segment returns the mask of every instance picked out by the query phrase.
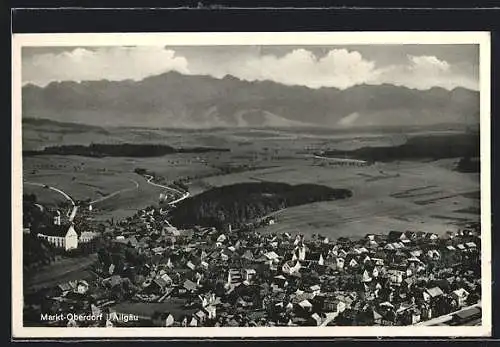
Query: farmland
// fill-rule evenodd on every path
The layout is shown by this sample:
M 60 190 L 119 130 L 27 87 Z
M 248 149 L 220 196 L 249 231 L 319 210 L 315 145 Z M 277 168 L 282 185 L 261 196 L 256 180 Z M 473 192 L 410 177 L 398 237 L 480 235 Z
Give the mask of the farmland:
M 442 233 L 465 221 L 479 221 L 479 173 L 459 173 L 453 169 L 460 158 L 403 160 L 375 164 L 368 166 L 337 166 L 311 156 L 317 150 L 350 150 L 370 146 L 398 146 L 406 141 L 406 134 L 381 132 L 347 133 L 309 130 L 247 129 L 215 129 L 211 131 L 172 131 L 163 129 L 132 129 L 128 132 L 120 128 L 107 130 L 107 139 L 147 143 L 148 139 L 174 146 L 217 146 L 229 148 L 230 152 L 212 153 L 176 153 L 154 158 L 95 158 L 50 155 L 23 158 L 24 179 L 51 185 L 60 188 L 76 199 L 97 199 L 120 191 L 124 191 L 95 205 L 95 219 L 122 218 L 135 213 L 138 209 L 157 202 L 162 189 L 148 184 L 144 178 L 134 173 L 134 168 L 144 168 L 164 178 L 166 183 L 183 178 L 193 196 L 214 187 L 245 182 L 279 182 L 291 184 L 316 184 L 353 190 L 353 197 L 344 200 L 319 202 L 288 208 L 277 214 L 277 223 L 263 228 L 263 232 L 317 233 L 331 237 L 360 235 L 397 230 L 415 229 Z M 90 129 L 86 134 L 65 132 L 64 144 L 82 143 L 87 145 L 96 139 L 102 139 L 102 132 L 94 135 Z M 45 143 L 39 132 L 35 137 L 22 138 L 34 148 L 58 144 L 53 128 Z M 39 188 L 40 198 L 49 201 L 63 198 L 47 194 L 57 194 Z M 133 189 L 132 179 L 138 183 L 137 189 Z

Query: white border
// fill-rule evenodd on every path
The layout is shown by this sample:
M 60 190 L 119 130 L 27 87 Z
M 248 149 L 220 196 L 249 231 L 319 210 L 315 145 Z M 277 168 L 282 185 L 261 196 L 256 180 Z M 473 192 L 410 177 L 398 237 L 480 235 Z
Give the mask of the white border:
M 178 338 L 207 337 L 257 337 L 261 338 L 284 337 L 409 337 L 417 336 L 434 337 L 454 337 L 491 336 L 491 228 L 490 153 L 491 149 L 490 126 L 491 75 L 490 32 L 316 32 L 266 33 L 122 33 L 76 34 L 14 34 L 12 42 L 12 103 L 13 107 L 12 124 L 12 260 L 12 334 L 14 338 L 50 338 L 133 337 L 137 338 L 152 337 Z M 43 328 L 22 327 L 23 298 L 22 294 L 23 282 L 22 275 L 22 235 L 20 231 L 22 223 L 22 169 L 21 94 L 22 85 L 21 72 L 21 47 L 26 46 L 118 46 L 123 45 L 158 46 L 263 45 L 352 45 L 356 44 L 480 44 L 480 127 L 481 161 L 482 287 L 482 326 L 451 327 L 447 326 L 369 327 L 321 327 L 225 328 Z

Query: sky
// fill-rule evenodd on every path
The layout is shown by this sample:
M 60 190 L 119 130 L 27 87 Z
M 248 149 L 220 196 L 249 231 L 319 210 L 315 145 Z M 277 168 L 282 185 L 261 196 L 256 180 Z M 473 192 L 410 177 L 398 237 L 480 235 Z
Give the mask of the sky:
M 423 90 L 435 87 L 440 87 L 450 90 L 457 87 L 479 90 L 479 45 L 375 45 L 312 46 L 118 46 L 96 47 L 22 47 L 22 74 L 23 84 L 29 83 L 44 86 L 53 81 L 114 80 L 140 80 L 146 77 L 172 71 L 190 75 L 209 75 L 219 79 L 229 74 L 246 81 L 269 80 L 288 85 L 299 85 L 311 88 L 332 87 L 344 89 L 361 84 L 390 84 Z

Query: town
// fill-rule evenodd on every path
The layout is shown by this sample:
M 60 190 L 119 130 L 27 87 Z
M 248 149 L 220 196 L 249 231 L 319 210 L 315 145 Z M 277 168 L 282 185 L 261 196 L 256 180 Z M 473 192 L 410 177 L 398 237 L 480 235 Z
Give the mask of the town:
M 481 307 L 481 241 L 479 224 L 472 224 L 439 235 L 419 230 L 389 230 L 383 235 L 367 233 L 364 237 L 354 239 L 343 237 L 334 240 L 319 234 L 260 233 L 260 225 L 279 223 L 279 216 L 270 216 L 236 229 L 229 224 L 222 228 L 196 226 L 190 229 L 177 229 L 168 219 L 169 205 L 146 207 L 127 219 L 97 225 L 92 222 L 92 207 L 80 208 L 79 213 L 68 220 L 58 212 L 53 212 L 53 221 L 41 227 L 25 226 L 25 235 L 50 244 L 64 257 L 97 254 L 97 259 L 80 277 L 25 293 L 25 326 L 111 326 L 176 327 L 336 326 L 399 326 L 421 324 L 451 325 L 480 323 Z M 66 319 L 41 319 L 52 316 Z M 74 319 L 85 315 L 88 319 Z

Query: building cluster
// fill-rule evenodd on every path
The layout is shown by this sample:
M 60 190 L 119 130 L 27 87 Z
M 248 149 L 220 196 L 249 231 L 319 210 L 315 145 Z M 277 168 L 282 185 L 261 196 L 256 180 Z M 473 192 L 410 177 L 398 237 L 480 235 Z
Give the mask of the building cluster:
M 368 234 L 358 239 L 341 238 L 334 240 L 318 235 L 267 234 L 216 229 L 212 227 L 195 227 L 189 230 L 179 230 L 170 224 L 163 210 L 150 208 L 139 211 L 137 215 L 109 228 L 105 234 L 109 239 L 91 278 L 69 285 L 62 284 L 45 295 L 45 308 L 54 313 L 71 311 L 86 314 L 106 313 L 99 322 L 70 322 L 77 325 L 128 326 L 314 326 L 337 325 L 411 325 L 453 312 L 480 302 L 481 284 L 480 277 L 480 235 L 477 225 L 441 235 L 419 231 L 390 231 L 384 235 Z

